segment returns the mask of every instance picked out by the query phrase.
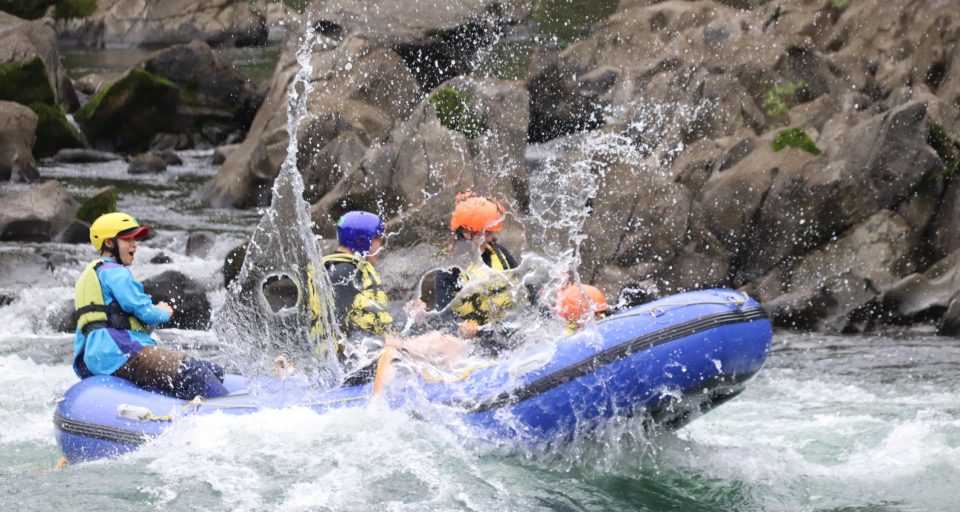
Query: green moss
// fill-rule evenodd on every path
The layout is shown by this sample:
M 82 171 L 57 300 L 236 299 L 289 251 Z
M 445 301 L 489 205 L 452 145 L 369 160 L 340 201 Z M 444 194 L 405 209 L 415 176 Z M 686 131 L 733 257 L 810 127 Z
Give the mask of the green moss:
M 475 115 L 470 108 L 472 97 L 468 94 L 459 92 L 452 88 L 446 87 L 438 90 L 431 95 L 430 100 L 436 109 L 437 115 L 442 124 L 449 129 L 461 132 L 469 139 L 474 139 L 488 129 L 482 119 Z
M 132 150 L 145 149 L 154 134 L 166 131 L 175 131 L 176 112 L 180 99 L 179 88 L 170 81 L 141 69 L 135 68 L 109 87 L 101 91 L 75 113 L 75 118 L 91 142 L 101 146 L 108 145 L 118 150 Z
M 776 135 L 772 142 L 773 149 L 778 152 L 788 146 L 800 149 L 808 152 L 814 155 L 819 155 L 822 151 L 818 148 L 813 140 L 802 128 L 795 127 L 782 130 Z
M 831 4 L 832 8 L 838 11 L 841 11 L 847 8 L 849 4 L 849 0 L 831 0 Z
M 101 215 L 117 211 L 117 189 L 113 186 L 108 186 L 101 189 L 93 196 L 82 203 L 76 213 L 76 218 L 85 222 L 91 223 Z
M 27 62 L 13 62 L 0 66 L 0 100 L 12 101 L 25 105 L 40 103 L 51 105 L 56 104 L 56 96 L 50 84 L 45 66 L 41 58 L 37 57 Z
M 38 157 L 45 157 L 53 155 L 62 148 L 72 148 L 83 147 L 82 141 L 78 133 L 69 122 L 60 106 L 52 106 L 41 103 L 33 103 L 27 106 L 38 115 L 37 138 L 33 150 L 34 155 Z
M 936 124 L 931 124 L 929 130 L 927 142 L 936 152 L 945 165 L 945 169 L 944 176 L 949 179 L 954 177 L 960 169 L 960 145 L 953 141 L 942 127 Z
M 806 84 L 803 80 L 785 85 L 777 85 L 773 87 L 766 92 L 762 106 L 767 116 L 773 118 L 784 116 L 789 112 L 789 106 L 786 101 L 791 96 L 798 90 Z
M 57 3 L 53 15 L 55 19 L 85 18 L 93 14 L 97 8 L 97 0 L 62 0 Z
M 0 0 L 0 10 L 14 15 L 18 17 L 31 20 L 39 18 L 43 16 L 49 6 L 55 4 L 57 0 Z
M 564 47 L 590 34 L 591 27 L 599 22 L 608 18 L 616 11 L 619 3 L 617 0 L 536 0 L 533 4 L 532 18 L 534 22 L 535 32 L 539 39 L 546 40 L 554 40 Z

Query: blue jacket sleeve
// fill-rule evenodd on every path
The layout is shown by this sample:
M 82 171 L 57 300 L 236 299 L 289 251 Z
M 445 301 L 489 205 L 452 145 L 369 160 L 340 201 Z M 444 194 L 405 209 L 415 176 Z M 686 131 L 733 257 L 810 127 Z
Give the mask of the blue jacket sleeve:
M 145 324 L 151 327 L 170 320 L 169 314 L 153 305 L 152 298 L 144 292 L 142 284 L 135 280 L 128 268 L 108 268 L 98 272 L 105 301 L 109 302 L 108 297 L 116 301 L 125 312 L 132 314 Z

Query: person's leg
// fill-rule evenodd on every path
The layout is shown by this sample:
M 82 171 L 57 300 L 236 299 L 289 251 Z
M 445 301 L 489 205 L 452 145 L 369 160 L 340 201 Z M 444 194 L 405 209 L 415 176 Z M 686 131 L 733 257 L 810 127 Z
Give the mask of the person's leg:
M 142 387 L 150 387 L 160 389 L 165 393 L 183 399 L 192 399 L 197 396 L 210 397 L 222 396 L 229 393 L 222 384 L 223 369 L 217 364 L 188 357 L 184 354 L 161 348 L 150 346 L 142 349 L 113 374 L 131 381 Z

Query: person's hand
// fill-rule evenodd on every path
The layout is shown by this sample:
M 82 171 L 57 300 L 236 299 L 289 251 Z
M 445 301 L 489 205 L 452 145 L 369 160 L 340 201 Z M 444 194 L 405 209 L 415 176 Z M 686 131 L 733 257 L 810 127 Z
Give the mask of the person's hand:
M 156 304 L 156 307 L 164 311 L 170 315 L 172 316 L 174 312 L 174 310 L 167 302 L 163 301 L 159 302 L 161 303 Z
M 477 321 L 473 320 L 466 320 L 460 323 L 459 329 L 459 333 L 461 338 L 466 339 L 470 339 L 475 338 L 479 330 L 479 325 Z
M 410 318 L 414 324 L 418 324 L 422 323 L 426 315 L 427 307 L 423 301 L 418 299 L 413 299 L 404 304 L 404 310 Z

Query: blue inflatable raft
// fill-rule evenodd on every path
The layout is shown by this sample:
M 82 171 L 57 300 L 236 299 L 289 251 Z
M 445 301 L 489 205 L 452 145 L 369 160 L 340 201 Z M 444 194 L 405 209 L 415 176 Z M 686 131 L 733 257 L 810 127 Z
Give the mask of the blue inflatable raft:
M 478 436 L 500 442 L 515 442 L 530 446 L 562 442 L 600 426 L 611 417 L 640 415 L 655 428 L 677 429 L 699 415 L 742 392 L 745 382 L 759 371 L 769 351 L 772 334 L 771 323 L 760 305 L 740 292 L 720 289 L 677 294 L 606 318 L 547 347 L 513 355 L 459 379 L 442 380 L 420 377 L 414 394 L 435 406 L 446 408 L 476 430 Z M 225 382 L 231 396 L 187 402 L 144 390 L 120 378 L 105 376 L 88 378 L 71 387 L 56 407 L 54 421 L 57 440 L 67 460 L 72 463 L 127 453 L 160 434 L 182 415 L 219 412 L 244 415 L 265 408 L 304 406 L 321 413 L 332 408 L 362 406 L 372 397 L 373 384 L 322 391 L 303 389 L 274 382 L 273 389 L 250 395 L 241 376 L 228 375 Z

